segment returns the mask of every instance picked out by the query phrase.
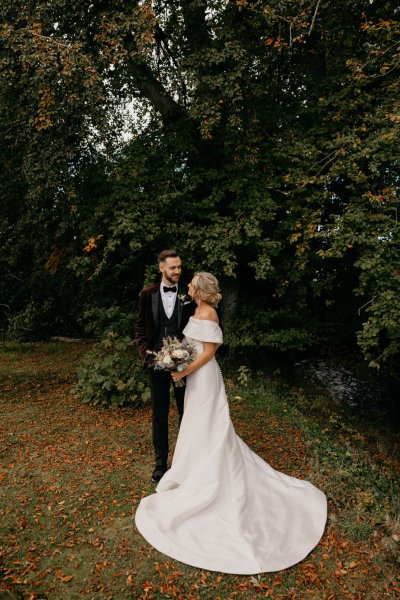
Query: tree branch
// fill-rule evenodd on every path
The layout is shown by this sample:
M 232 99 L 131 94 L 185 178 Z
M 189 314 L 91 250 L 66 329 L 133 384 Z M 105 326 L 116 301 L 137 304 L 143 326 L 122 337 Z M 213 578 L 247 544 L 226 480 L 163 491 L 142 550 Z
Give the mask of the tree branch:
M 154 107 L 161 115 L 164 125 L 172 124 L 180 119 L 185 113 L 184 109 L 173 99 L 161 83 L 155 76 L 150 67 L 144 63 L 137 63 L 130 59 L 127 64 L 128 69 L 138 88 L 143 95 L 148 98 Z
M 186 107 L 187 95 L 187 89 L 185 80 L 182 74 L 181 69 L 170 50 L 167 37 L 162 29 L 157 22 L 154 35 L 156 40 L 159 45 L 160 49 L 163 49 L 165 55 L 170 59 L 179 75 L 182 90 L 184 106 Z
M 314 26 L 315 21 L 316 17 L 319 7 L 321 0 L 318 0 L 317 3 L 312 20 L 309 31 L 308 32 L 308 36 L 310 36 L 313 28 Z

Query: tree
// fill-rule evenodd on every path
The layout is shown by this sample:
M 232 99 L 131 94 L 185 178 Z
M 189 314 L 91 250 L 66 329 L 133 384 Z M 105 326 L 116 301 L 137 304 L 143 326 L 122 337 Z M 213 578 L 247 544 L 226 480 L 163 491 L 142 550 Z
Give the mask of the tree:
M 231 329 L 227 333 L 233 345 L 304 349 L 326 335 L 327 324 L 334 336 L 340 328 L 350 335 L 365 321 L 358 341 L 374 365 L 398 353 L 396 249 L 397 221 L 392 217 L 396 199 L 396 91 L 396 23 L 385 18 L 392 4 L 351 2 L 325 3 L 222 1 L 134 2 L 101 0 L 91 4 L 59 0 L 50 3 L 18 1 L 2 6 L 2 81 L 13 79 L 21 93 L 21 129 L 29 139 L 28 148 L 37 148 L 40 168 L 35 171 L 24 146 L 17 164 L 25 164 L 25 196 L 58 212 L 47 241 L 66 252 L 60 261 L 79 271 L 102 307 L 110 306 L 110 291 L 125 311 L 144 281 L 151 279 L 154 256 L 160 247 L 178 245 L 189 269 L 206 268 L 221 274 L 232 301 Z M 120 104 L 132 102 L 138 115 L 130 143 L 110 143 L 121 130 Z M 91 197 L 90 183 L 98 165 L 108 182 Z M 378 280 L 381 291 L 369 302 Z M 374 276 L 367 266 L 374 255 Z M 385 202 L 370 199 L 384 194 Z M 75 212 L 70 216 L 71 192 Z M 10 107 L 9 95 L 3 105 Z

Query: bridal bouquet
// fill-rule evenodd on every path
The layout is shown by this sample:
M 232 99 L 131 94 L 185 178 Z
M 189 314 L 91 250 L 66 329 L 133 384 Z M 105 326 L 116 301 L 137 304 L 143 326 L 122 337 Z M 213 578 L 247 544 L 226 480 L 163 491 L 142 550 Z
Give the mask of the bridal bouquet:
M 183 371 L 189 364 L 193 362 L 196 357 L 194 347 L 186 342 L 182 342 L 176 337 L 167 337 L 163 339 L 163 347 L 157 352 L 148 350 L 147 353 L 155 356 L 153 365 L 155 370 L 174 371 Z M 185 383 L 182 379 L 174 383 L 176 387 L 184 387 Z

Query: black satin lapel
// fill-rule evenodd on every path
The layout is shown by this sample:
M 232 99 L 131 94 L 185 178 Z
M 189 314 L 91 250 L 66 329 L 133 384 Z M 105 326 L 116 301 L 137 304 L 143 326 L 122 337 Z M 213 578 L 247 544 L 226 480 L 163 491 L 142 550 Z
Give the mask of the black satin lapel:
M 180 295 L 179 290 L 178 288 L 178 292 L 177 296 L 176 301 L 178 304 L 178 330 L 179 328 L 181 323 L 182 315 L 182 303 L 178 296 Z
M 152 310 L 155 326 L 157 330 L 158 327 L 158 305 L 160 293 L 158 289 L 156 291 L 152 293 Z

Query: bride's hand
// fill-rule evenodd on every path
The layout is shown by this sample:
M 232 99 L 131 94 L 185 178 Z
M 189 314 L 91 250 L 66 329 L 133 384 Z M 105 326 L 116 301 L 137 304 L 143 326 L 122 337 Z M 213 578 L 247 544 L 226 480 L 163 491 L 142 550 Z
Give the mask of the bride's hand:
M 171 376 L 174 382 L 176 382 L 185 377 L 184 372 L 173 371 L 172 373 L 171 371 Z

